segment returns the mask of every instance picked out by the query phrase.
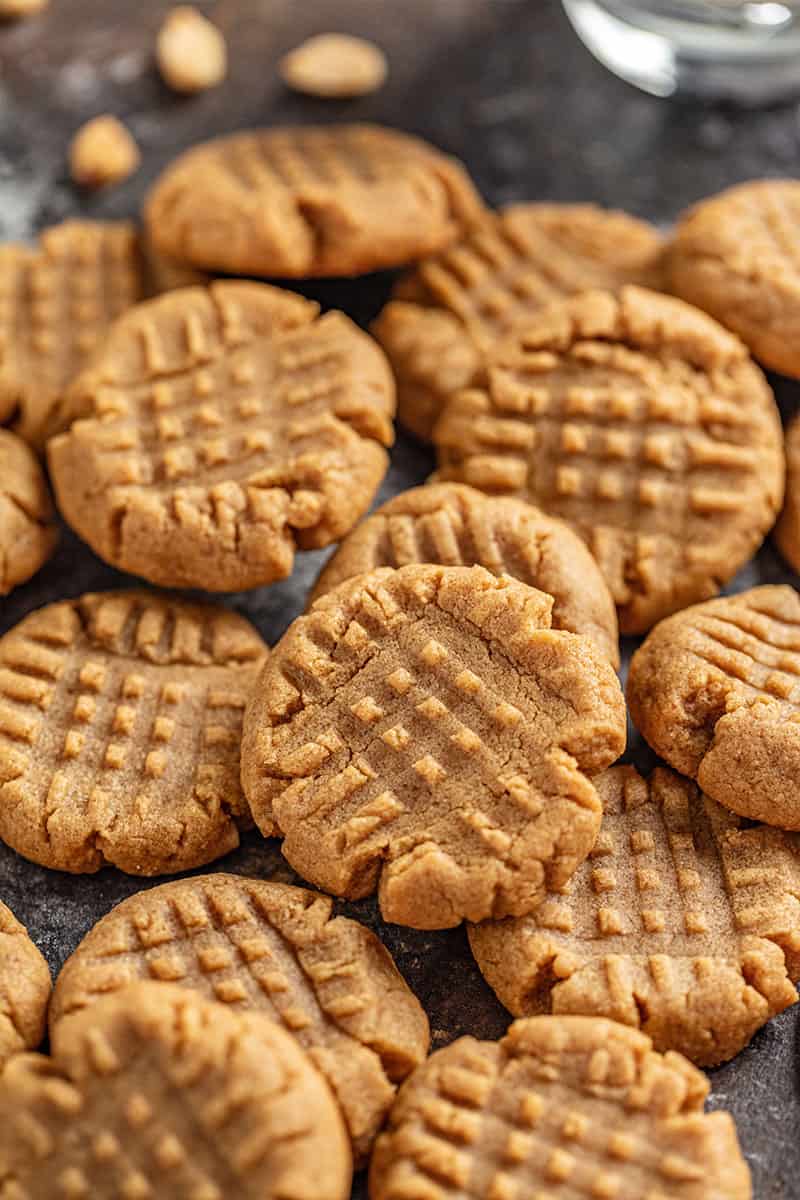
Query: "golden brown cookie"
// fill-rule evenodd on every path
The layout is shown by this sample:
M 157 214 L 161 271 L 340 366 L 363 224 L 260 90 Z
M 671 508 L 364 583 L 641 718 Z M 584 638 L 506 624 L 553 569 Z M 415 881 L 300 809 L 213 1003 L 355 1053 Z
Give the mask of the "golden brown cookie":
M 471 383 L 501 334 L 552 302 L 588 288 L 615 289 L 629 282 L 660 288 L 663 240 L 655 228 L 626 214 L 581 204 L 524 204 L 489 214 L 467 231 L 457 244 L 423 263 L 401 281 L 372 328 L 392 363 L 398 383 L 398 420 L 420 438 L 430 440 L 435 423 L 451 395 Z
M 425 1058 L 430 1041 L 427 1017 L 382 944 L 365 926 L 343 917 L 333 917 L 331 899 L 299 888 L 232 875 L 216 874 L 168 883 L 124 900 L 93 928 L 66 963 L 59 976 L 50 1011 L 51 1027 L 133 982 L 147 979 L 174 982 L 239 1011 L 263 1011 L 293 1034 L 328 1081 L 341 1106 L 358 1160 L 367 1154 L 393 1100 L 396 1085 Z
M 554 597 L 552 627 L 591 637 L 616 667 L 620 664 L 616 611 L 604 579 L 583 542 L 563 523 L 550 518 L 524 502 L 505 497 L 492 498 L 464 484 L 435 484 L 408 490 L 394 497 L 361 522 L 345 539 L 324 568 L 312 592 L 310 603 L 348 579 L 383 566 L 397 567 L 417 563 L 437 563 L 448 566 L 481 565 L 497 576 L 507 574 Z
M 378 890 L 383 919 L 418 928 L 434 928 L 531 911 L 550 887 L 562 886 L 591 849 L 600 826 L 601 807 L 588 776 L 613 762 L 625 747 L 625 713 L 617 679 L 607 659 L 588 638 L 550 629 L 552 598 L 507 576 L 498 579 L 481 567 L 411 566 L 379 569 L 341 585 L 294 622 L 274 650 L 248 704 L 242 748 L 242 779 L 254 818 L 264 834 L 283 831 L 285 857 L 304 878 L 332 893 L 355 899 Z
M 84 413 L 68 432 L 49 441 L 48 456 L 58 504 L 68 522 L 106 562 L 162 585 L 231 592 L 268 583 L 290 574 L 296 548 L 316 548 L 342 537 L 367 509 L 389 463 L 385 448 L 393 441 L 394 386 L 386 360 L 376 344 L 338 311 L 319 317 L 317 305 L 294 294 L 257 283 L 227 282 L 177 291 L 134 308 L 113 327 L 102 352 L 76 382 L 69 398 L 73 413 Z
M 10 1200 L 231 1200 L 347 1200 L 353 1168 L 342 1119 L 327 1084 L 292 1037 L 262 1014 L 239 1014 L 168 984 L 140 983 L 102 1000 L 90 1010 L 63 1021 L 54 1031 L 52 1057 L 21 1055 L 6 1067 L 0 1090 L 0 1194 Z
M 677 1050 L 701 1066 L 712 1066 L 735 1056 L 768 1019 L 798 1000 L 792 981 L 800 976 L 800 837 L 762 825 L 752 827 L 700 793 L 691 781 L 660 767 L 645 781 L 633 767 L 613 767 L 595 780 L 604 812 L 600 835 L 590 856 L 561 893 L 554 892 L 529 916 L 470 927 L 470 944 L 481 971 L 502 1002 L 516 1017 L 544 1013 L 604 1016 L 641 1029 L 659 1051 Z
M 481 210 L 481 203 L 463 166 L 421 140 L 381 126 L 343 125 L 280 127 L 234 134 L 193 147 L 169 165 L 149 194 L 145 217 L 154 245 L 170 258 L 205 269 L 272 277 L 294 277 L 351 275 L 402 265 L 446 247 Z
M 0 595 L 8 594 L 15 586 L 31 578 L 50 557 L 59 538 L 45 476 L 38 461 L 25 442 L 11 432 L 0 428 Z
M 667 258 L 667 273 L 670 289 L 709 313 L 740 336 L 755 357 L 767 367 L 800 378 L 800 196 L 800 183 L 796 180 L 765 180 L 748 182 L 729 189 L 692 207 L 679 222 Z
M 29 615 L 0 639 L 0 838 L 25 857 L 48 867 L 78 873 L 93 872 L 110 863 L 132 874 L 152 875 L 188 869 L 218 858 L 239 844 L 238 826 L 249 824 L 249 813 L 239 786 L 239 743 L 244 704 L 267 650 L 250 623 L 226 609 L 193 604 L 147 592 L 95 593 L 47 606 Z
M 642 633 L 663 616 L 715 593 L 751 557 L 774 522 L 783 495 L 784 459 L 779 415 L 768 385 L 740 342 L 710 318 L 676 299 L 627 286 L 617 296 L 593 291 L 555 305 L 516 330 L 494 352 L 481 387 L 463 391 L 449 402 L 435 434 L 440 453 L 439 477 L 468 483 L 492 493 L 516 495 L 569 522 L 590 546 L 617 604 L 621 631 Z
M 750 1176 L 729 1113 L 702 1111 L 709 1087 L 706 1077 L 679 1054 L 658 1055 L 645 1035 L 601 1018 L 541 1016 L 514 1022 L 497 1044 L 464 1037 L 434 1054 L 406 1082 L 391 1113 L 388 1129 L 378 1140 L 370 1171 L 370 1200 L 550 1200 L 559 1197 L 592 1200 L 751 1200 Z
M 6 905 L 0 902 L 0 1074 L 6 1061 L 15 1054 L 38 1047 L 44 1037 L 48 1004 L 51 992 L 51 979 L 48 965 L 24 928 Z
M 632 719 L 654 750 L 679 772 L 696 779 L 705 793 L 739 815 L 783 828 L 800 830 L 800 794 L 796 783 L 800 774 L 800 595 L 790 586 L 764 586 L 694 606 L 658 624 L 633 657 L 628 680 L 628 700 Z
M 786 473 L 786 488 L 783 510 L 774 531 L 774 538 L 782 555 L 796 572 L 800 572 L 800 415 L 796 415 L 788 425 L 785 435 Z

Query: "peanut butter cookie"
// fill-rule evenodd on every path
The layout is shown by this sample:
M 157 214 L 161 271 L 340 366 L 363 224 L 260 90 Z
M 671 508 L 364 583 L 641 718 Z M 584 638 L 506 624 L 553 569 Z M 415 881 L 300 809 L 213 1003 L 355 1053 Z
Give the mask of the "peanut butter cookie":
M 589 288 L 615 289 L 629 282 L 660 288 L 663 239 L 653 227 L 626 214 L 589 205 L 526 204 L 509 207 L 474 224 L 453 247 L 424 262 L 399 282 L 392 299 L 372 327 L 390 359 L 398 382 L 398 418 L 405 427 L 422 439 L 430 440 L 435 424 L 451 394 L 473 383 L 481 365 L 499 337 L 517 323 L 552 302 Z
M 625 747 L 625 714 L 618 682 L 607 659 L 588 638 L 550 629 L 552 598 L 507 576 L 499 579 L 480 567 L 411 566 L 379 569 L 341 585 L 294 622 L 274 650 L 248 704 L 242 750 L 243 784 L 256 821 L 264 833 L 283 832 L 285 857 L 303 877 L 330 892 L 350 898 L 364 897 L 378 888 L 383 919 L 418 928 L 442 928 L 473 920 L 530 912 L 550 888 L 563 886 L 594 845 L 601 819 L 600 799 L 587 776 L 612 763 Z
M 58 505 L 69 523 L 106 562 L 161 585 L 232 591 L 260 586 L 290 574 L 296 548 L 322 547 L 343 536 L 367 509 L 389 463 L 385 448 L 393 439 L 394 386 L 386 360 L 377 345 L 338 311 L 319 317 L 316 305 L 294 294 L 261 284 L 227 282 L 176 291 L 134 308 L 115 325 L 103 349 L 71 389 L 72 414 L 84 413 L 68 432 L 50 440 L 48 454 Z
M 239 740 L 246 698 L 267 650 L 251 624 L 225 609 L 190 604 L 148 592 L 93 594 L 53 604 L 31 614 L 0 639 L 0 838 L 22 855 L 45 866 L 76 873 L 93 872 L 110 863 L 132 874 L 151 875 L 197 867 L 225 854 L 239 843 L 238 826 L 249 824 L 249 814 L 239 786 Z
M 440 477 L 471 484 L 492 493 L 516 495 L 569 522 L 590 546 L 617 604 L 621 631 L 643 632 L 665 615 L 713 594 L 751 557 L 774 522 L 783 497 L 784 457 L 779 415 L 770 388 L 740 342 L 710 318 L 678 300 L 631 286 L 617 294 L 587 293 L 554 306 L 516 329 L 494 352 L 480 387 L 462 392 L 449 402 L 435 434 L 440 453 Z
M 689 608 L 657 626 L 633 657 L 628 682 L 628 700 L 632 718 L 651 746 L 677 770 L 697 780 L 706 794 L 742 816 L 787 829 L 800 829 L 800 794 L 796 785 L 800 772 L 800 595 L 789 586 L 764 586 Z
M 800 415 L 794 417 L 788 426 L 785 433 L 786 475 L 786 489 L 783 510 L 774 531 L 774 538 L 782 555 L 796 572 L 800 572 Z
M 358 1160 L 366 1156 L 393 1100 L 396 1085 L 426 1057 L 429 1043 L 428 1019 L 380 941 L 360 923 L 333 915 L 330 898 L 287 885 L 223 874 L 173 881 L 125 900 L 93 927 L 61 970 L 51 1008 L 51 1026 L 140 979 L 165 980 L 191 988 L 238 1011 L 262 1010 L 293 1034 L 328 1081 L 341 1106 Z
M 800 182 L 796 180 L 762 180 L 743 183 L 697 204 L 680 220 L 667 258 L 669 286 L 674 292 L 703 309 L 740 336 L 755 357 L 768 368 L 800 379 Z
M 37 1047 L 44 1038 L 47 1009 L 51 991 L 51 978 L 47 964 L 25 929 L 4 903 L 0 902 L 0 1074 L 6 1061 L 15 1054 Z
M 496 575 L 510 575 L 553 596 L 552 627 L 590 636 L 616 667 L 620 664 L 616 611 L 603 577 L 583 542 L 568 526 L 519 501 L 505 497 L 493 498 L 465 485 L 437 484 L 415 488 L 395 496 L 360 523 L 345 539 L 323 570 L 312 593 L 311 602 L 348 579 L 383 566 L 398 567 L 415 563 L 438 563 L 445 566 L 480 565 Z
M 6 430 L 0 428 L 0 595 L 8 594 L 15 586 L 31 578 L 50 557 L 58 539 L 53 510 L 44 474 L 34 454 L 20 438 Z
M 631 767 L 614 767 L 595 780 L 604 811 L 600 835 L 590 856 L 561 893 L 552 893 L 531 916 L 470 927 L 470 944 L 482 972 L 505 1006 L 517 1017 L 545 1013 L 605 1016 L 643 1030 L 659 1051 L 678 1050 L 699 1065 L 712 1066 L 735 1056 L 768 1019 L 798 1000 L 792 980 L 800 977 L 800 837 L 762 825 L 746 828 L 742 820 L 700 794 L 692 782 L 661 767 L 646 781 Z
M 155 246 L 168 257 L 204 269 L 271 277 L 347 276 L 402 265 L 445 248 L 483 208 L 464 167 L 421 140 L 382 126 L 342 125 L 279 127 L 230 135 L 191 148 L 170 165 L 154 186 L 146 204 L 146 221 Z
M 327 1084 L 292 1037 L 262 1014 L 239 1014 L 169 984 L 139 983 L 98 1002 L 92 1009 L 61 1022 L 54 1031 L 52 1057 L 22 1055 L 6 1066 L 0 1098 L 0 1195 L 26 1200 L 60 1200 L 92 1196 L 92 1200 L 288 1200 L 347 1200 L 353 1170 L 342 1120 Z
M 623 1196 L 636 1200 L 751 1200 L 750 1175 L 729 1113 L 702 1113 L 709 1084 L 703 1075 L 679 1054 L 658 1055 L 645 1035 L 601 1018 L 543 1016 L 516 1021 L 497 1044 L 464 1037 L 432 1055 L 406 1082 L 390 1115 L 389 1128 L 378 1140 L 370 1172 L 370 1200 L 544 1200 L 558 1196 L 590 1200 Z

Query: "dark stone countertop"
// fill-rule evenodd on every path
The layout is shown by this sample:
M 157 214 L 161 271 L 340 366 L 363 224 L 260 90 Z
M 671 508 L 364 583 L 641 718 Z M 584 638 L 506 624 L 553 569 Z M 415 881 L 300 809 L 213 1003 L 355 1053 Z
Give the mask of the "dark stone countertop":
M 221 88 L 192 99 L 175 98 L 160 82 L 151 64 L 154 34 L 169 4 L 164 0 L 52 0 L 51 9 L 37 18 L 0 28 L 0 238 L 26 239 L 39 227 L 78 213 L 112 217 L 135 215 L 148 185 L 174 153 L 196 140 L 242 127 L 281 121 L 376 120 L 421 134 L 464 159 L 489 201 L 586 200 L 623 207 L 656 221 L 668 222 L 691 201 L 743 178 L 796 173 L 800 124 L 795 106 L 746 113 L 660 101 L 638 93 L 605 72 L 578 43 L 555 0 L 314 0 L 226 0 L 200 5 L 227 33 L 231 75 Z M 734 1061 L 712 1072 L 712 1105 L 732 1110 L 753 1172 L 756 1200 L 800 1197 L 800 1086 L 797 1009 L 771 1022 Z M 418 933 L 380 924 L 372 901 L 343 907 L 378 930 L 429 1012 L 436 1047 L 465 1032 L 494 1038 L 503 1032 L 508 1019 L 473 965 L 463 932 Z M 34 867 L 0 846 L 0 893 L 29 927 L 55 971 L 97 918 L 119 900 L 149 883 L 109 870 L 92 877 L 71 877 Z M 275 74 L 276 59 L 308 34 L 332 29 L 361 33 L 378 41 L 390 55 L 391 73 L 387 86 L 373 97 L 347 102 L 316 101 L 288 94 Z M 80 196 L 70 184 L 66 168 L 67 139 L 85 120 L 103 111 L 114 111 L 128 123 L 142 146 L 143 166 L 130 182 L 97 197 Z M 122 586 L 126 581 L 65 531 L 57 556 L 27 585 L 0 602 L 0 633 L 42 603 L 91 589 Z M 289 581 L 224 601 L 250 617 L 272 643 L 301 608 L 305 591 L 324 555 L 305 555 Z M 322 283 L 304 290 L 364 321 L 378 310 L 389 288 L 387 276 L 358 281 Z M 285 880 L 293 879 L 276 846 L 253 835 L 218 868 Z M 382 497 L 425 479 L 433 464 L 429 452 L 401 435 Z M 735 582 L 796 581 L 769 545 Z M 646 767 L 653 759 L 633 734 L 628 757 Z M 797 390 L 784 382 L 779 391 L 785 412 L 796 406 Z

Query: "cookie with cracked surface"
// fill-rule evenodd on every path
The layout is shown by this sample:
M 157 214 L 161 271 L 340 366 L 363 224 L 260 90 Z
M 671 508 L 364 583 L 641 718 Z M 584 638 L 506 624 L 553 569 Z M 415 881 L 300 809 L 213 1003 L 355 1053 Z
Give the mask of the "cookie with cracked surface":
M 740 336 L 755 357 L 768 368 L 800 379 L 800 353 L 797 348 L 800 337 L 800 181 L 768 179 L 740 184 L 693 206 L 678 223 L 665 263 L 669 289 L 703 309 Z
M 365 1158 L 394 1098 L 396 1085 L 425 1058 L 429 1043 L 428 1019 L 381 942 L 363 924 L 333 914 L 330 898 L 291 886 L 232 875 L 216 874 L 168 883 L 124 900 L 93 928 L 66 963 L 59 976 L 50 1011 L 51 1026 L 139 979 L 166 980 L 192 989 L 237 1011 L 258 1010 L 272 1016 L 293 1034 L 328 1081 L 341 1107 L 357 1159 Z
M 0 428 L 0 595 L 6 595 L 16 586 L 30 579 L 50 557 L 58 539 L 53 508 L 44 474 L 37 459 L 25 442 L 7 430 Z
M 800 773 L 800 597 L 793 587 L 767 585 L 694 606 L 658 624 L 632 658 L 627 688 L 631 717 L 649 744 L 675 769 L 697 781 L 706 794 L 741 816 L 791 830 L 800 830 L 800 801 L 796 782 Z
M 255 820 L 265 834 L 282 831 L 284 856 L 303 877 L 327 891 L 356 900 L 378 889 L 383 919 L 418 928 L 445 928 L 473 919 L 530 912 L 551 886 L 562 886 L 592 848 L 600 825 L 601 805 L 589 777 L 617 759 L 625 744 L 625 712 L 619 685 L 609 661 L 587 637 L 550 629 L 552 598 L 508 576 L 497 578 L 481 567 L 411 566 L 379 569 L 341 585 L 294 622 L 274 650 L 248 704 L 242 747 L 242 780 Z
M 786 476 L 786 489 L 783 509 L 773 534 L 776 543 L 784 559 L 794 568 L 795 572 L 800 572 L 800 416 L 795 416 L 789 424 L 785 432 Z
M 524 502 L 505 497 L 495 498 L 461 484 L 435 484 L 414 488 L 395 496 L 362 521 L 345 539 L 323 569 L 312 592 L 310 603 L 348 579 L 383 566 L 397 567 L 418 563 L 437 563 L 448 566 L 482 566 L 496 575 L 508 574 L 553 596 L 552 627 L 590 636 L 616 667 L 619 663 L 619 644 L 615 606 L 600 571 L 584 544 L 567 525 L 548 516 Z
M 109 864 L 135 875 L 153 875 L 188 869 L 212 861 L 239 845 L 239 827 L 250 824 L 250 815 L 239 784 L 239 741 L 246 698 L 266 655 L 266 648 L 251 624 L 230 611 L 145 592 L 122 591 L 87 595 L 47 606 L 30 614 L 0 639 L 0 838 L 25 857 L 44 866 L 76 873 L 94 872 Z
M 177 986 L 151 982 L 135 984 L 62 1022 L 53 1030 L 52 1057 L 22 1054 L 6 1066 L 0 1091 L 0 1195 L 19 1200 L 59 1200 L 92 1196 L 93 1200 L 218 1200 L 235 1196 L 247 1200 L 347 1200 L 353 1167 L 342 1119 L 327 1084 L 293 1038 L 262 1013 L 236 1013 Z
M 51 992 L 51 977 L 46 961 L 29 936 L 26 929 L 14 916 L 10 909 L 0 901 L 0 1073 L 6 1060 L 23 1051 L 33 1049 L 41 1043 L 45 1034 L 46 1014 Z
M 750 1172 L 740 1150 L 732 1117 L 726 1112 L 702 1112 L 709 1086 L 705 1076 L 678 1053 L 658 1054 L 644 1034 L 599 1017 L 543 1016 L 515 1021 L 499 1043 L 464 1037 L 432 1055 L 406 1082 L 391 1113 L 388 1128 L 378 1139 L 369 1178 L 370 1200 L 546 1200 L 567 1194 L 577 1200 L 621 1197 L 684 1200 L 751 1200 Z
M 713 1066 L 736 1055 L 766 1021 L 798 1000 L 792 981 L 800 976 L 800 837 L 762 824 L 748 828 L 740 818 L 701 794 L 691 781 L 660 767 L 646 780 L 632 767 L 613 767 L 594 781 L 604 806 L 602 829 L 592 853 L 561 893 L 553 893 L 529 916 L 470 927 L 470 944 L 481 971 L 500 999 L 516 1017 L 547 1013 L 603 1016 L 643 1030 L 659 1051 L 677 1050 L 700 1066 Z
M 589 292 L 556 305 L 516 330 L 494 351 L 481 386 L 463 391 L 449 402 L 435 434 L 440 456 L 439 478 L 469 483 L 491 493 L 517 495 L 571 524 L 590 546 L 618 606 L 620 629 L 626 633 L 644 632 L 662 617 L 714 594 L 753 555 L 774 522 L 783 497 L 784 463 L 781 421 L 769 386 L 741 343 L 709 317 L 677 299 L 628 286 L 617 294 Z
M 622 212 L 581 204 L 527 204 L 510 206 L 475 223 L 454 246 L 425 261 L 400 281 L 372 328 L 391 361 L 398 384 L 398 420 L 422 440 L 430 440 L 436 422 L 451 394 L 473 383 L 487 354 L 510 327 L 556 300 L 589 288 L 612 290 L 631 282 L 657 289 L 661 287 L 663 239 L 654 227 Z
M 386 448 L 393 441 L 394 385 L 386 359 L 377 344 L 338 311 L 319 316 L 317 305 L 289 292 L 258 283 L 224 282 L 172 292 L 134 308 L 113 327 L 103 350 L 71 389 L 73 411 L 84 414 L 67 432 L 49 441 L 48 455 L 56 497 L 64 517 L 105 561 L 160 585 L 228 592 L 257 587 L 290 574 L 296 549 L 320 548 L 345 535 L 368 507 L 389 463 Z
M 270 277 L 350 276 L 406 264 L 445 247 L 482 211 L 482 204 L 463 166 L 420 139 L 378 125 L 340 125 L 281 127 L 238 133 L 198 145 L 178 157 L 156 182 L 146 202 L 145 219 L 155 246 L 169 258 L 205 269 Z

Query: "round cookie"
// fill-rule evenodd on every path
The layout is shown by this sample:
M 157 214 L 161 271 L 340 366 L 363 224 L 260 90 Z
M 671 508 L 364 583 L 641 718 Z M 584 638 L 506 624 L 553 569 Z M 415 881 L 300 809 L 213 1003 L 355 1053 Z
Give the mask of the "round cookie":
M 318 306 L 295 295 L 263 284 L 224 282 L 201 288 L 179 290 L 134 308 L 116 324 L 103 349 L 72 389 L 71 408 L 83 417 L 48 444 L 49 462 L 58 504 L 65 518 L 103 560 L 161 585 L 229 592 L 256 587 L 290 574 L 296 548 L 318 548 L 344 536 L 368 507 L 389 463 L 385 448 L 393 441 L 394 386 L 386 360 L 377 345 L 338 311 L 318 316 Z
M 420 139 L 380 126 L 339 124 L 330 126 L 277 127 L 238 133 L 195 146 L 177 158 L 156 182 L 146 202 L 145 219 L 155 247 L 171 259 L 205 269 L 270 277 L 349 276 L 402 265 L 446 247 L 483 208 L 464 167 Z
M 200 866 L 237 847 L 240 827 L 251 823 L 239 782 L 239 740 L 246 698 L 266 655 L 266 647 L 248 621 L 225 609 L 192 604 L 146 592 L 96 593 L 52 604 L 28 615 L 0 640 L 0 838 L 25 857 L 47 867 L 76 873 L 93 872 L 110 863 L 136 876 L 168 873 Z
M 705 793 L 741 816 L 783 828 L 800 830 L 800 798 L 796 784 L 800 773 L 800 595 L 790 586 L 763 586 L 694 606 L 659 624 L 633 656 L 628 681 L 628 703 L 633 721 L 654 750 L 679 772 L 696 779 Z
M 432 1055 L 406 1082 L 392 1111 L 387 1130 L 378 1139 L 369 1177 L 370 1200 L 419 1200 L 422 1196 L 471 1200 L 543 1200 L 548 1196 L 658 1198 L 681 1200 L 751 1200 L 750 1173 L 740 1150 L 732 1117 L 727 1112 L 702 1112 L 709 1085 L 703 1074 L 678 1054 L 659 1055 L 645 1035 L 603 1018 L 545 1016 L 516 1021 L 498 1043 L 464 1037 Z
M 776 543 L 784 559 L 794 568 L 795 572 L 800 572 L 800 415 L 796 415 L 790 422 L 785 432 L 786 476 L 786 489 L 783 509 L 773 534 Z
M 242 779 L 254 818 L 265 835 L 281 830 L 285 857 L 302 876 L 329 892 L 356 900 L 378 889 L 383 919 L 418 928 L 445 928 L 462 921 L 530 912 L 550 887 L 562 886 L 591 849 L 600 826 L 601 806 L 589 777 L 617 759 L 625 744 L 625 713 L 618 682 L 609 661 L 588 638 L 550 629 L 552 598 L 507 576 L 498 579 L 481 567 L 411 566 L 379 569 L 341 585 L 294 622 L 274 650 L 248 704 L 242 747 Z
M 37 1047 L 44 1038 L 48 1004 L 51 992 L 51 978 L 47 963 L 29 936 L 25 928 L 14 916 L 6 905 L 0 902 L 0 1074 L 6 1061 L 14 1055 Z
M 792 981 L 800 976 L 800 837 L 761 825 L 752 827 L 700 793 L 693 783 L 667 769 L 657 768 L 647 781 L 632 767 L 613 767 L 594 781 L 603 804 L 603 822 L 596 846 L 562 893 L 552 893 L 530 916 L 469 927 L 470 944 L 481 971 L 500 999 L 516 1017 L 544 1013 L 604 1016 L 643 1030 L 659 1051 L 677 1050 L 700 1066 L 713 1066 L 736 1055 L 766 1021 L 798 1000 Z
M 0 429 L 0 595 L 6 595 L 16 586 L 30 579 L 50 557 L 59 539 L 45 476 L 34 454 L 22 440 L 8 430 Z
M 224 1003 L 236 1011 L 262 1011 L 286 1026 L 325 1076 L 339 1102 L 358 1160 L 366 1156 L 393 1100 L 396 1085 L 425 1058 L 430 1043 L 427 1017 L 382 944 L 363 924 L 333 915 L 330 898 L 295 887 L 221 873 L 168 883 L 124 900 L 90 931 L 61 970 L 50 1009 L 51 1026 L 139 979 L 168 980 Z
M 398 420 L 416 436 L 429 441 L 435 424 L 451 394 L 473 383 L 482 363 L 498 339 L 514 325 L 554 301 L 589 288 L 612 290 L 631 282 L 657 289 L 661 287 L 663 239 L 654 227 L 627 214 L 584 204 L 521 204 L 488 214 L 473 225 L 453 247 L 422 263 L 399 282 L 391 299 L 371 328 L 387 352 L 398 383 Z
M 670 290 L 708 312 L 741 337 L 756 358 L 768 368 L 800 379 L 800 206 L 800 183 L 796 180 L 758 180 L 735 186 L 692 207 L 678 223 L 667 257 L 666 269 Z
M 0 1195 L 51 1200 L 92 1196 L 93 1200 L 202 1200 L 287 1200 L 346 1200 L 350 1193 L 352 1163 L 342 1119 L 328 1086 L 292 1037 L 262 1014 L 238 1014 L 169 984 L 140 983 L 98 1002 L 92 1009 L 60 1023 L 54 1031 L 52 1057 L 21 1055 L 6 1067 L 0 1092 Z
M 554 597 L 552 627 L 586 635 L 594 640 L 616 668 L 620 665 L 616 610 L 598 567 L 582 541 L 563 523 L 550 518 L 523 502 L 506 497 L 494 498 L 461 484 L 434 484 L 408 490 L 392 498 L 365 519 L 349 534 L 323 569 L 312 592 L 310 603 L 346 580 L 383 566 L 398 567 L 416 563 L 439 563 L 446 566 L 481 565 L 496 575 L 508 574 Z
M 620 629 L 626 633 L 642 633 L 664 616 L 715 593 L 751 557 L 774 522 L 783 495 L 784 459 L 779 415 L 770 388 L 740 342 L 710 318 L 676 299 L 627 286 L 619 294 L 587 293 L 554 306 L 517 329 L 494 352 L 481 387 L 463 391 L 450 401 L 435 433 L 440 455 L 439 478 L 469 483 L 491 493 L 517 495 L 571 524 L 590 546 L 618 606 Z

